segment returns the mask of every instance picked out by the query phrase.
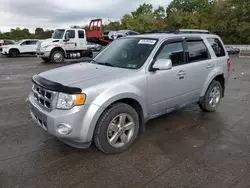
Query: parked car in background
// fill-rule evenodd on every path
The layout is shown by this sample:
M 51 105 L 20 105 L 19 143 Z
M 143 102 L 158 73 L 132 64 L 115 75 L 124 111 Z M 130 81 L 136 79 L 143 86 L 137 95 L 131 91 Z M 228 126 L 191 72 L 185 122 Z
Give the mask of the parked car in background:
M 240 49 L 232 47 L 233 46 L 227 46 L 225 47 L 227 52 L 229 53 L 227 54 L 239 54 L 240 53 Z
M 103 48 L 104 47 L 98 44 L 87 42 L 87 49 L 93 51 L 101 51 Z
M 36 52 L 36 45 L 39 40 L 37 39 L 25 39 L 23 40 L 17 41 L 17 42 L 11 45 L 6 45 L 2 47 L 2 50 L 1 54 L 3 55 L 7 55 L 11 57 L 16 57 L 20 55 L 21 54 L 35 54 Z
M 0 51 L 2 51 L 2 46 L 9 45 L 11 45 L 15 43 L 15 41 L 14 40 L 10 40 L 2 39 L 4 40 L 0 40 Z
M 115 40 L 117 38 L 128 36 L 132 35 L 136 35 L 141 34 L 135 31 L 129 30 L 119 30 L 117 31 L 105 31 L 103 32 L 103 36 L 105 40 Z

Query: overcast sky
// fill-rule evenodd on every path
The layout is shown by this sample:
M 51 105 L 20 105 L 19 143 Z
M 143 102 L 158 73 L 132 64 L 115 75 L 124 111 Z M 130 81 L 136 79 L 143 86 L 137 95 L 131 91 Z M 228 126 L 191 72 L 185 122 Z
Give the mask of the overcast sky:
M 88 24 L 89 21 L 94 18 L 101 18 L 105 20 L 109 19 L 113 21 L 121 18 L 124 14 L 129 13 L 137 8 L 139 4 L 141 4 L 144 2 L 153 4 L 154 8 L 160 5 L 166 7 L 172 0 L 0 0 L 0 30 L 3 32 L 9 31 L 10 28 L 15 28 L 19 26 L 21 28 L 28 28 L 32 33 L 36 27 L 42 27 L 46 29 L 54 29 L 60 27 L 69 27 L 73 25 L 83 25 Z

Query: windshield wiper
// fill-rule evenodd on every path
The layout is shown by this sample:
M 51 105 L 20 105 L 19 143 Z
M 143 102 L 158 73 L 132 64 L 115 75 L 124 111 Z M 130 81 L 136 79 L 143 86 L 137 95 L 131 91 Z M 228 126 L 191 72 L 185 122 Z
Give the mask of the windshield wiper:
M 109 63 L 105 63 L 100 62 L 96 64 L 99 64 L 109 66 L 114 67 L 114 65 Z
M 114 65 L 109 63 L 99 62 L 95 60 L 91 60 L 94 62 L 98 64 L 103 65 L 114 67 Z

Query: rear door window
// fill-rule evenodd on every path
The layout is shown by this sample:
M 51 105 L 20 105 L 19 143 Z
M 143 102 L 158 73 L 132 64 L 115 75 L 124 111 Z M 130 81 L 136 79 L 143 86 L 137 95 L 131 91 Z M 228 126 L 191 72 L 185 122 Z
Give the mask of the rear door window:
M 207 39 L 209 43 L 213 49 L 213 52 L 214 50 L 216 56 L 218 57 L 222 57 L 226 55 L 226 54 L 225 52 L 222 44 L 218 38 L 209 38 Z
M 209 59 L 209 56 L 207 48 L 202 40 L 193 41 L 191 40 L 192 41 L 187 41 L 187 45 L 189 52 L 188 61 L 191 62 L 200 61 L 204 60 Z
M 84 31 L 82 30 L 78 30 L 78 38 L 84 38 Z
M 34 40 L 32 40 L 31 42 L 30 40 L 30 45 L 36 45 L 38 41 Z

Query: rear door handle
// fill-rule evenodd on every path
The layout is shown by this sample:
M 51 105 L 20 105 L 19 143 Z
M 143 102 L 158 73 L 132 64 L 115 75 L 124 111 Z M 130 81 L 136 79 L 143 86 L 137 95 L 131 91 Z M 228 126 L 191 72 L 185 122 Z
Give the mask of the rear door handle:
M 213 67 L 213 65 L 211 64 L 207 64 L 206 67 L 207 68 L 209 69 Z

